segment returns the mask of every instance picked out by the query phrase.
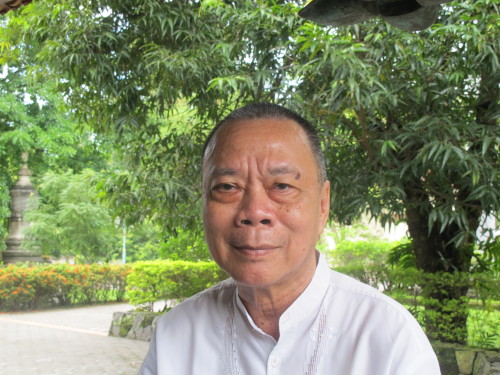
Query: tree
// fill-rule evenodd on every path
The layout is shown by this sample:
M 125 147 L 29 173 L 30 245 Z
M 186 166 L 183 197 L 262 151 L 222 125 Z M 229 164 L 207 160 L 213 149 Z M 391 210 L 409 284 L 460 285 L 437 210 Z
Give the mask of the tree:
M 407 34 L 386 26 L 376 26 L 369 23 L 351 29 L 337 30 L 334 38 L 328 38 L 329 31 L 305 24 L 302 28 L 299 46 L 305 54 L 297 73 L 301 80 L 298 91 L 307 101 L 303 102 L 304 113 L 316 111 L 319 122 L 335 124 L 331 127 L 325 127 L 327 156 L 334 195 L 332 199 L 333 211 L 340 220 L 349 220 L 366 208 L 370 214 L 386 223 L 393 222 L 395 217 L 404 218 L 408 225 L 418 268 L 430 273 L 450 273 L 469 272 L 474 255 L 477 231 L 482 214 L 495 214 L 498 210 L 498 146 L 495 142 L 499 135 L 498 120 L 498 32 L 495 17 L 497 6 L 488 0 L 457 5 L 440 16 L 442 24 L 416 35 Z M 435 309 L 444 312 L 448 304 L 458 306 L 452 326 L 452 341 L 464 341 L 466 336 L 467 301 L 464 297 L 468 288 L 467 283 L 437 287 L 429 286 L 428 296 L 441 302 Z M 428 325 L 428 333 L 438 339 L 451 340 L 437 321 Z
M 230 109 L 249 101 L 272 100 L 296 109 L 321 126 L 332 187 L 332 212 L 338 220 L 349 222 L 366 211 L 386 224 L 402 219 L 408 222 L 418 266 L 428 273 L 470 271 L 481 214 L 498 211 L 498 91 L 498 5 L 492 0 L 460 1 L 444 8 L 437 25 L 423 32 L 412 34 L 400 31 L 378 21 L 345 28 L 324 28 L 299 20 L 294 2 L 278 1 L 219 1 L 147 2 L 111 0 L 87 3 L 67 0 L 56 3 L 40 0 L 23 10 L 18 17 L 26 17 L 25 40 L 40 46 L 39 57 L 65 77 L 60 84 L 68 99 L 98 131 L 108 131 L 137 141 L 134 151 L 145 167 L 129 194 L 149 188 L 147 174 L 150 169 L 161 172 L 162 157 L 167 157 L 185 167 L 200 160 L 191 152 L 199 149 L 206 122 L 216 121 Z M 182 100 L 194 111 L 193 126 L 185 138 L 163 132 L 158 124 L 148 121 L 152 113 L 167 115 Z M 463 341 L 466 312 L 463 301 L 466 287 L 441 289 L 433 296 L 442 302 L 461 300 L 454 340 Z M 189 174 L 184 167 L 179 175 L 175 170 L 171 176 L 167 197 L 188 197 L 180 193 L 199 177 L 199 168 Z M 187 209 L 174 198 L 157 209 L 173 212 Z M 156 153 L 149 147 L 139 148 L 143 140 L 152 147 L 164 143 L 171 145 Z M 429 326 L 431 336 L 447 339 L 436 326 Z M 160 179 L 154 179 L 158 192 L 162 191 Z M 149 210 L 153 201 L 147 199 L 145 205 Z M 188 148 L 175 147 L 185 141 Z
M 92 170 L 87 169 L 78 174 L 74 174 L 70 171 L 62 174 L 49 172 L 44 175 L 39 186 L 40 198 L 38 208 L 27 212 L 26 216 L 32 223 L 25 233 L 27 238 L 26 246 L 39 248 L 43 254 L 53 256 L 57 258 L 61 256 L 72 257 L 81 262 L 92 263 L 103 260 L 108 261 L 114 258 L 116 253 L 120 253 L 119 240 L 119 230 L 115 227 L 113 218 L 109 213 L 107 208 L 95 202 L 96 191 L 92 187 L 91 181 L 95 174 Z
M 272 10 L 262 6 L 255 8 L 253 2 L 242 2 L 248 14 L 221 2 L 166 2 L 156 1 L 141 3 L 136 1 L 78 2 L 69 1 L 51 2 L 40 1 L 11 16 L 14 35 L 23 35 L 24 44 L 38 46 L 41 65 L 50 65 L 52 73 L 61 75 L 58 88 L 70 102 L 81 122 L 89 122 L 95 131 L 114 135 L 117 148 L 116 158 L 121 166 L 111 171 L 101 186 L 120 217 L 127 216 L 127 222 L 132 223 L 145 217 L 155 218 L 171 231 L 179 227 L 200 229 L 199 220 L 200 153 L 207 125 L 238 104 L 253 99 L 268 100 L 274 96 L 267 89 L 266 74 L 276 75 L 275 91 L 280 89 L 280 75 L 272 72 L 281 65 L 281 58 L 265 51 L 268 42 L 271 38 L 285 45 L 293 28 L 298 22 L 293 6 L 287 5 L 286 28 L 281 24 L 273 30 L 257 29 L 251 39 L 260 42 L 250 45 L 242 32 L 231 34 L 228 30 L 246 27 L 253 30 L 258 23 L 267 24 L 284 6 L 276 4 Z M 168 131 L 176 124 L 175 116 L 180 108 L 189 112 L 185 122 L 190 124 L 187 131 Z M 222 82 L 217 77 L 231 75 L 235 64 L 254 75 L 256 79 L 240 74 Z M 237 87 L 231 80 L 241 80 L 253 85 L 248 89 Z
M 110 161 L 110 168 L 103 172 L 97 186 L 101 193 L 99 197 L 112 209 L 115 216 L 125 219 L 130 226 L 150 219 L 162 227 L 164 237 L 176 236 L 178 229 L 189 228 L 201 233 L 199 188 L 201 172 L 201 163 L 200 136 L 191 134 L 192 128 L 183 124 L 192 122 L 192 117 L 183 116 L 181 111 L 178 116 L 170 116 L 169 120 L 158 118 L 148 118 L 145 128 L 151 127 L 153 131 L 147 135 L 140 132 L 128 132 L 123 134 L 115 141 L 117 145 Z M 178 110 L 182 111 L 182 106 L 178 105 Z M 179 120 L 178 117 L 186 121 Z
M 0 79 L 0 252 L 5 247 L 3 239 L 7 233 L 7 220 L 9 216 L 10 188 L 16 181 L 18 172 L 21 166 L 21 152 L 29 152 L 28 164 L 33 173 L 33 180 L 36 184 L 40 176 L 48 170 L 65 170 L 69 168 L 78 171 L 86 167 L 101 169 L 106 165 L 106 144 L 103 137 L 91 132 L 85 126 L 77 127 L 75 122 L 70 118 L 69 113 L 60 93 L 54 90 L 53 83 L 49 75 L 35 81 L 34 76 L 43 68 L 34 63 L 33 49 L 19 43 L 18 39 L 11 36 L 8 28 L 5 28 L 5 20 L 0 21 L 4 28 L 0 29 L 1 48 L 0 63 L 3 67 Z

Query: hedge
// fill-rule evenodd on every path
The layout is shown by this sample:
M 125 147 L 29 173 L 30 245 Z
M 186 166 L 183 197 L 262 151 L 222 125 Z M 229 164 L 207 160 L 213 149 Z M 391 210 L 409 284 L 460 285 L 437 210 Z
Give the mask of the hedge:
M 144 309 L 152 311 L 154 302 L 158 301 L 181 300 L 193 295 L 229 277 L 213 262 L 199 262 L 179 261 L 161 260 L 159 261 L 152 261 L 138 262 L 133 265 L 130 273 L 127 278 L 127 295 L 131 304 L 136 305 L 140 305 Z
M 130 266 L 97 265 L 99 264 L 86 265 L 50 264 L 33 266 L 21 265 L 9 265 L 5 267 L 0 267 L 0 311 L 31 310 L 55 306 L 64 306 L 105 302 L 121 302 L 125 296 L 126 277 L 130 270 Z

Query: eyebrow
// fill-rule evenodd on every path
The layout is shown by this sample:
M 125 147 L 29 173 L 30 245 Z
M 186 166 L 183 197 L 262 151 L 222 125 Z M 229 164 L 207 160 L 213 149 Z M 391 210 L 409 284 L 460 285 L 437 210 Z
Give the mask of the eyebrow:
M 282 167 L 277 167 L 272 169 L 269 171 L 272 176 L 276 176 L 283 175 L 292 174 L 298 176 L 300 176 L 300 173 L 298 169 L 288 166 L 280 166 Z
M 298 169 L 288 166 L 279 166 L 269 170 L 269 174 L 272 176 L 278 176 L 291 174 L 296 176 L 296 179 L 300 178 L 300 172 Z M 230 168 L 222 167 L 214 168 L 210 175 L 211 177 L 232 176 L 240 175 L 240 172 L 234 169 Z
M 209 174 L 213 177 L 228 176 L 232 176 L 237 175 L 240 173 L 234 169 L 230 168 L 216 168 Z

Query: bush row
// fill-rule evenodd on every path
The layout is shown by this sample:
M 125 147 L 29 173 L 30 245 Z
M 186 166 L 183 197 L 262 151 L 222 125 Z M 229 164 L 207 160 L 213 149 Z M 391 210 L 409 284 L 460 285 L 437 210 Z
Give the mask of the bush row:
M 0 311 L 32 310 L 49 307 L 97 303 L 102 302 L 118 302 L 128 297 L 130 303 L 152 311 L 154 301 L 182 300 L 228 277 L 214 262 L 197 262 L 161 260 L 157 261 L 138 262 L 132 265 L 121 266 L 101 265 L 74 265 L 62 264 L 40 265 L 11 265 L 0 268 Z
M 129 266 L 89 265 L 70 265 L 62 264 L 31 267 L 25 266 L 8 266 L 0 269 L 0 310 L 6 311 L 35 309 L 50 306 L 93 303 L 97 302 L 118 301 L 128 298 L 130 303 L 151 312 L 156 301 L 181 300 L 199 292 L 228 277 L 214 262 L 198 262 L 162 260 L 135 263 Z M 337 271 L 347 274 L 388 294 L 406 306 L 423 326 L 432 327 L 445 333 L 453 320 L 464 315 L 460 313 L 469 310 L 468 332 L 460 332 L 459 336 L 468 338 L 469 345 L 485 347 L 496 347 L 500 342 L 496 327 L 500 321 L 500 315 L 496 310 L 496 303 L 500 298 L 500 289 L 498 275 L 487 273 L 425 274 L 413 268 L 390 267 L 377 262 L 354 263 L 335 267 Z M 436 293 L 451 293 L 462 288 L 469 291 L 469 298 L 456 298 L 452 295 L 441 299 L 441 305 L 435 297 Z M 474 309 L 470 311 L 471 301 Z M 165 308 L 170 305 L 165 302 Z
M 166 302 L 169 300 L 181 300 L 197 293 L 229 277 L 213 262 L 200 262 L 178 261 L 162 260 L 160 261 L 152 261 L 138 262 L 133 265 L 130 273 L 127 278 L 127 295 L 131 304 L 138 305 L 147 310 L 152 311 L 154 302 L 162 300 Z M 169 305 L 165 302 L 165 306 Z
M 0 311 L 30 310 L 54 306 L 63 306 L 101 302 L 116 302 L 124 300 L 125 292 L 126 278 L 130 270 L 130 266 L 92 265 L 49 264 L 32 266 L 22 265 L 11 265 L 0 268 Z

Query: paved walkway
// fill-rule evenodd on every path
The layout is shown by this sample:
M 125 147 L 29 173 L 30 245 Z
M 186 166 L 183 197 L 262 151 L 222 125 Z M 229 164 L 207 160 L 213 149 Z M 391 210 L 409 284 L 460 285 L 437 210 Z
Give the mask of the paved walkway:
M 124 304 L 110 304 L 95 306 L 24 313 L 0 313 L 0 374 L 39 375 L 135 375 L 146 353 L 149 344 L 145 342 L 107 336 L 114 312 L 131 310 L 131 306 Z

